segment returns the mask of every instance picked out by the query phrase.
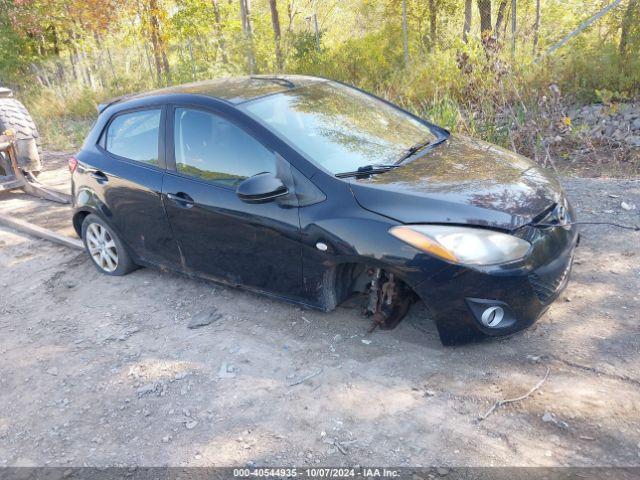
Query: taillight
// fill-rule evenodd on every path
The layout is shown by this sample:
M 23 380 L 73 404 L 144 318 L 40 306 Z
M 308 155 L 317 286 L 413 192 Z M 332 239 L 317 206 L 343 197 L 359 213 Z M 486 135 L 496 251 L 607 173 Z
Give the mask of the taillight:
M 78 160 L 74 157 L 73 156 L 69 158 L 68 162 L 68 166 L 70 173 L 73 173 L 76 169 L 78 165 Z

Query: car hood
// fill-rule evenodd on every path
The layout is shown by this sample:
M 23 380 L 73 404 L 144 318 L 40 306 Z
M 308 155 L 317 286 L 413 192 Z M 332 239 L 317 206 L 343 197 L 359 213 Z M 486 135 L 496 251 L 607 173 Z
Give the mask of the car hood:
M 562 199 L 562 189 L 557 179 L 524 157 L 489 143 L 458 135 L 451 135 L 446 141 L 396 169 L 364 179 L 355 179 L 350 182 L 352 191 L 357 201 L 363 208 L 391 218 L 403 223 L 437 223 L 468 224 L 510 230 L 517 228 L 528 222 Z

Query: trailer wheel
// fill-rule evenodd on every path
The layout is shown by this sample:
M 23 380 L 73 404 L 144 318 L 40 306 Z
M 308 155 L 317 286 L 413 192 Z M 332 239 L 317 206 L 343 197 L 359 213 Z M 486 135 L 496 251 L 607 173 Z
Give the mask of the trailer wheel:
M 32 172 L 35 176 L 42 170 L 41 155 L 42 155 L 41 144 L 41 139 L 34 121 L 29 113 L 22 103 L 12 97 L 0 95 L 0 134 L 8 130 L 13 130 L 16 136 L 16 148 L 18 165 L 25 171 Z M 2 89 L 4 95 L 10 95 L 10 92 L 6 94 L 6 89 Z

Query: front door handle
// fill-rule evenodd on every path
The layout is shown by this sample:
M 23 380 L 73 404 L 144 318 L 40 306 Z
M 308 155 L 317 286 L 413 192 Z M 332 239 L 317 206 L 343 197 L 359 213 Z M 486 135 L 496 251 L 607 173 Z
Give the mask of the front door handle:
M 189 208 L 193 207 L 195 202 L 192 197 L 187 194 L 183 192 L 179 192 L 174 194 L 170 193 L 166 194 L 167 198 L 173 201 L 181 207 L 185 208 Z
M 106 174 L 99 170 L 92 170 L 90 174 L 92 178 L 96 180 L 99 183 L 104 183 L 108 182 L 108 178 Z

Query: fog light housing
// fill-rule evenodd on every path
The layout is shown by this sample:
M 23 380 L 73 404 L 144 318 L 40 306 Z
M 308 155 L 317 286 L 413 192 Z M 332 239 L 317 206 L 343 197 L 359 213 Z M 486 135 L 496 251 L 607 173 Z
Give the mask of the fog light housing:
M 515 316 L 512 311 L 506 303 L 496 300 L 472 298 L 467 298 L 466 302 L 476 321 L 480 324 L 480 328 L 486 331 L 493 330 L 499 330 L 513 326 L 516 320 Z

